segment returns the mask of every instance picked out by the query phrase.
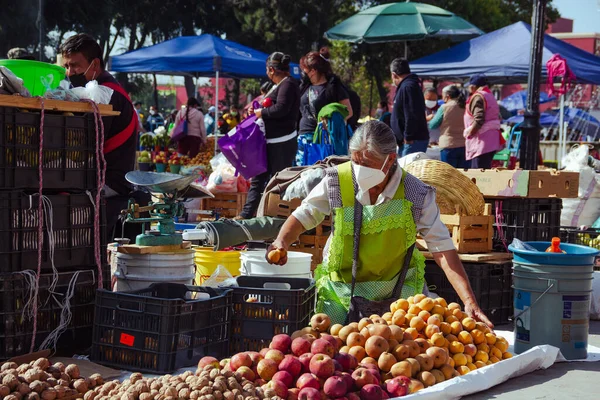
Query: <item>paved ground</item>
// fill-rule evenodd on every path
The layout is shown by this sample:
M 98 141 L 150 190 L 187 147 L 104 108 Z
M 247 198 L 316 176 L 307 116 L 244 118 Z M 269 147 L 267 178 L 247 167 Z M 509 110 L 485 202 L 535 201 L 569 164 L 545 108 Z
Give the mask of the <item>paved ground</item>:
M 600 362 L 578 362 L 556 364 L 545 370 L 539 370 L 496 386 L 486 391 L 462 398 L 466 400 L 479 400 L 490 399 L 511 400 L 548 399 L 560 399 L 595 400 L 600 399 Z M 600 347 L 600 321 L 591 321 L 590 330 L 589 344 Z M 500 326 L 496 329 L 505 330 L 512 330 L 511 326 Z

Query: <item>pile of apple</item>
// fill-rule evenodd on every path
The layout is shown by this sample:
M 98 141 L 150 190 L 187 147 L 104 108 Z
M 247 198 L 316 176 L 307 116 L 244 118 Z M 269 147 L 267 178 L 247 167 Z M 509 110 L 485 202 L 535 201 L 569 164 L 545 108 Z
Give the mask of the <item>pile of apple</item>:
M 330 318 L 324 314 L 317 314 L 312 317 L 310 326 L 294 333 L 290 336 L 284 334 L 276 335 L 272 340 L 269 347 L 257 352 L 238 353 L 229 359 L 221 361 L 221 366 L 262 387 L 266 397 L 294 400 L 319 400 L 325 399 L 352 400 L 377 400 L 403 396 L 511 357 L 506 339 L 495 335 L 486 325 L 468 317 L 457 303 L 447 304 L 443 298 L 431 299 L 421 294 L 407 299 L 400 299 L 391 305 L 390 311 L 381 316 L 375 315 L 344 326 L 338 324 L 331 326 Z
M 171 165 L 184 165 L 181 163 L 180 156 L 177 154 L 179 153 L 172 153 L 168 160 L 168 164 Z
M 161 152 L 156 153 L 154 157 L 154 163 L 159 164 L 167 164 L 167 158 L 168 154 L 164 151 L 159 151 Z

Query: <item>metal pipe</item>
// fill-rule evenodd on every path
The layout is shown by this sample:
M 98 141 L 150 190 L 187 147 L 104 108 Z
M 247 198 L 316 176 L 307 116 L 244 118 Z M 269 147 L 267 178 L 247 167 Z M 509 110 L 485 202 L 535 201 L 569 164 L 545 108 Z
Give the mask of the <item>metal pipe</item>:
M 217 153 L 217 148 L 218 150 L 217 142 L 219 130 L 218 122 L 219 114 L 219 70 L 215 71 L 215 107 L 216 109 L 215 114 L 214 137 L 214 144 L 215 156 Z
M 539 150 L 540 134 L 541 128 L 539 118 L 540 118 L 539 107 L 541 76 L 543 48 L 544 48 L 544 28 L 547 0 L 535 0 L 533 14 L 533 23 L 531 35 L 530 60 L 528 80 L 528 88 L 527 105 L 522 126 L 522 141 L 520 153 L 520 163 L 522 168 L 526 170 L 537 170 L 539 157 Z

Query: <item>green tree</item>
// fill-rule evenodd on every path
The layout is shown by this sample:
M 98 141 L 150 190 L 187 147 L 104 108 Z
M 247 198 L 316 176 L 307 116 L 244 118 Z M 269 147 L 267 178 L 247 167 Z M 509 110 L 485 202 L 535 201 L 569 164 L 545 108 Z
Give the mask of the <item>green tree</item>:
M 443 8 L 456 14 L 477 26 L 485 32 L 490 32 L 519 21 L 524 21 L 530 23 L 532 16 L 533 0 L 419 0 L 420 2 L 434 5 Z M 377 92 L 381 100 L 387 99 L 387 90 L 385 84 L 389 79 L 389 65 L 393 59 L 404 55 L 404 42 L 392 42 L 383 44 L 363 44 L 352 47 L 350 58 L 362 63 L 361 56 L 365 57 L 364 61 L 369 74 L 373 77 L 376 83 Z M 408 42 L 408 58 L 413 60 L 447 48 L 455 44 L 451 40 L 441 39 L 429 39 L 425 40 Z M 548 4 L 547 20 L 552 23 L 560 16 L 558 12 L 552 5 L 550 0 Z M 393 1 L 371 1 L 363 0 L 356 4 L 362 7 L 395 2 Z

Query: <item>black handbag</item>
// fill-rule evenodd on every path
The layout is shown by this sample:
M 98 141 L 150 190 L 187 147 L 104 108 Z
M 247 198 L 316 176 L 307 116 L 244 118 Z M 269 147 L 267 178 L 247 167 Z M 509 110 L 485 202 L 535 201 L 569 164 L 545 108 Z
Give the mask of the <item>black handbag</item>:
M 358 255 L 360 240 L 360 232 L 362 224 L 363 208 L 362 204 L 356 200 L 354 210 L 354 236 L 353 253 L 352 280 L 349 309 L 345 324 L 359 321 L 363 318 L 367 318 L 374 314 L 381 316 L 385 313 L 390 311 L 390 305 L 399 298 L 410 264 L 415 245 L 411 245 L 407 251 L 404 261 L 403 266 L 398 275 L 398 279 L 393 289 L 391 298 L 377 301 L 372 301 L 360 296 L 354 296 L 354 293 L 359 260 Z

